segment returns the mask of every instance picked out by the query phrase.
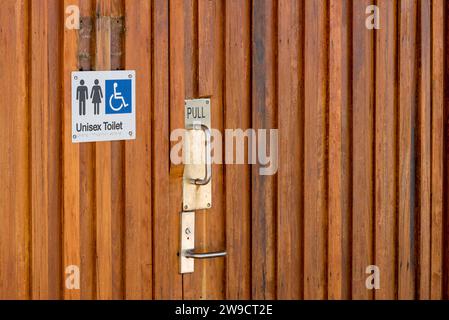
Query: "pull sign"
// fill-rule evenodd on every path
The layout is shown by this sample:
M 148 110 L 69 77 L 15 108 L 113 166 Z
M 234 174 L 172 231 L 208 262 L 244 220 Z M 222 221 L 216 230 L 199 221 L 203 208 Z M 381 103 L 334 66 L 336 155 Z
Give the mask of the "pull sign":
M 135 71 L 91 71 L 87 72 L 72 72 L 72 143 L 124 140 L 131 140 L 136 138 L 136 118 Z
M 185 123 L 186 129 L 190 128 L 194 126 L 203 125 L 207 126 L 210 130 L 211 125 L 210 112 L 210 103 L 211 103 L 210 99 L 197 99 L 193 100 L 185 100 Z

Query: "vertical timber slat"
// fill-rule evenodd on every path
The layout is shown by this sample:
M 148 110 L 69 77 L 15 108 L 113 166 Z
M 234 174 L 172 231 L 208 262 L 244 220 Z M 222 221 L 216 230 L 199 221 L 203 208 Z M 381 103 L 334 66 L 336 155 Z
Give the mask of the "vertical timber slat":
M 276 35 L 276 1 L 272 0 L 253 1 L 252 36 L 252 126 L 254 130 L 263 129 L 268 130 L 277 126 L 276 121 L 276 70 L 276 53 L 275 46 L 277 42 Z M 276 177 L 260 175 L 261 165 L 253 165 L 252 172 L 252 299 L 276 299 L 276 282 L 275 265 L 276 254 L 275 250 L 276 240 Z M 261 135 L 259 134 L 257 138 L 259 149 L 261 144 L 259 143 Z M 269 141 L 267 137 L 264 141 Z
M 326 20 L 327 2 L 323 0 L 305 0 L 305 33 L 304 66 L 305 70 L 304 83 L 305 114 L 304 119 L 304 225 L 304 299 L 327 299 L 327 271 L 326 267 L 327 255 L 327 235 L 326 170 L 326 110 L 327 96 L 326 87 L 327 57 Z
M 303 4 L 299 1 L 280 0 L 278 4 L 278 31 L 279 35 L 278 42 L 279 54 L 278 61 L 278 84 L 279 106 L 278 112 L 279 126 L 279 141 L 287 140 L 291 137 L 296 137 L 294 144 L 279 144 L 279 162 L 278 179 L 277 204 L 278 208 L 277 219 L 277 273 L 284 275 L 277 278 L 277 299 L 298 299 L 302 297 L 303 275 L 302 250 L 303 228 L 302 224 L 303 204 L 302 198 L 303 174 L 302 166 L 303 160 L 303 87 L 303 60 L 299 58 L 300 52 L 303 52 L 302 43 L 303 22 L 302 20 Z
M 60 28 L 57 22 L 58 6 L 56 1 L 46 0 L 31 3 L 31 94 L 30 98 L 31 116 L 31 199 L 32 229 L 31 233 L 32 253 L 32 293 L 33 299 L 56 299 L 60 297 L 61 266 L 60 261 L 60 208 L 59 183 L 60 179 L 59 152 L 59 129 L 60 123 L 59 90 L 60 86 L 58 56 L 59 45 L 58 32 Z M 50 51 L 50 47 L 56 48 Z
M 445 12 L 444 7 L 446 2 L 443 0 L 434 0 L 432 4 L 432 92 L 432 173 L 431 228 L 431 264 L 430 269 L 431 293 L 431 299 L 441 299 L 443 296 L 443 249 L 448 247 L 443 245 L 443 199 L 444 195 L 443 184 L 443 178 L 444 170 L 443 166 L 444 134 L 444 93 L 445 89 L 444 76 L 445 57 L 444 54 L 445 39 Z
M 420 237 L 419 240 L 419 285 L 417 282 L 417 289 L 419 293 L 418 298 L 422 300 L 428 300 L 431 296 L 431 194 L 431 146 L 431 134 L 432 130 L 431 117 L 432 104 L 431 79 L 431 0 L 421 0 L 419 9 L 420 19 L 420 47 L 419 85 L 418 89 L 419 99 L 418 105 L 419 111 L 419 157 L 418 161 L 419 165 L 419 186 L 418 199 L 419 203 L 418 207 L 420 211 L 419 232 Z
M 401 12 L 399 26 L 400 45 L 399 60 L 400 65 L 399 78 L 399 140 L 398 144 L 399 154 L 399 170 L 398 174 L 399 196 L 398 239 L 399 252 L 398 261 L 398 299 L 415 299 L 415 270 L 416 266 L 415 245 L 415 218 L 416 176 L 415 159 L 416 101 L 415 97 L 416 83 L 416 34 L 417 24 L 416 20 L 417 8 L 417 0 L 410 1 L 401 1 L 400 6 Z
M 352 298 L 357 299 L 373 299 L 373 292 L 367 289 L 365 285 L 366 275 L 365 271 L 368 266 L 374 264 L 373 257 L 373 180 L 374 160 L 373 156 L 374 114 L 374 90 L 373 85 L 374 63 L 374 40 L 373 31 L 366 28 L 365 23 L 366 16 L 361 14 L 372 1 L 367 0 L 353 1 L 353 54 L 352 58 L 353 64 L 353 72 L 352 76 L 353 86 L 353 143 L 352 147 L 353 157 L 353 168 L 352 223 L 352 282 Z
M 125 4 L 126 22 L 126 43 L 125 50 L 126 54 L 125 69 L 139 70 L 136 81 L 136 99 L 139 104 L 138 115 L 136 119 L 136 129 L 137 137 L 135 141 L 127 142 L 125 147 L 126 153 L 126 221 L 125 240 L 126 246 L 125 255 L 126 259 L 125 278 L 127 299 L 152 299 L 152 232 L 151 227 L 152 223 L 151 216 L 152 209 L 151 194 L 151 132 L 152 104 L 147 102 L 152 101 L 151 80 L 151 34 L 152 30 L 151 11 L 151 4 L 145 0 L 127 0 Z M 139 15 L 143 16 L 137 19 Z
M 350 142 L 349 103 L 350 87 L 349 83 L 350 71 L 348 58 L 349 50 L 349 10 L 350 2 L 345 0 L 331 0 L 330 6 L 329 85 L 329 192 L 329 222 L 328 241 L 329 245 L 328 254 L 328 299 L 350 299 L 350 284 L 351 276 L 348 266 L 351 262 L 350 258 L 350 205 L 350 181 L 351 175 L 349 166 L 350 162 Z
M 251 223 L 250 166 L 242 165 L 229 165 L 225 167 L 226 227 L 226 246 L 228 253 L 226 271 L 226 299 L 251 299 Z M 250 66 L 250 33 L 251 9 L 249 1 L 243 0 L 225 1 L 226 9 L 226 36 L 225 103 L 225 129 L 241 129 L 245 131 L 251 127 Z
M 63 46 L 64 50 L 63 57 L 63 88 L 64 92 L 63 101 L 63 192 L 63 267 L 64 271 L 69 265 L 81 268 L 80 235 L 80 164 L 79 159 L 80 149 L 78 145 L 72 143 L 71 130 L 72 123 L 71 80 L 71 72 L 77 69 L 78 40 L 76 31 L 64 27 Z M 64 299 L 81 299 L 80 290 L 68 289 L 64 282 Z M 64 8 L 70 5 L 79 5 L 78 1 L 65 0 L 64 3 Z
M 1 101 L 2 107 L 0 138 L 0 216 L 2 228 L 0 235 L 0 299 L 29 299 L 31 286 L 30 265 L 31 261 L 30 252 L 30 185 L 31 181 L 29 175 L 31 167 L 29 163 L 30 152 L 29 147 L 30 123 L 30 111 L 28 102 L 29 94 L 28 82 L 29 70 L 29 48 L 28 41 L 30 34 L 28 23 L 30 16 L 29 1 L 20 0 L 3 3 L 0 12 L 0 39 L 2 44 L 0 48 L 0 67 L 2 71 L 0 77 L 0 83 L 5 93 Z
M 152 180 L 153 186 L 153 230 L 154 234 L 153 261 L 153 290 L 155 299 L 182 299 L 182 277 L 179 273 L 177 253 L 179 249 L 179 213 L 182 208 L 178 203 L 172 204 L 172 188 L 177 187 L 175 183 L 182 184 L 179 178 L 172 185 L 170 173 L 170 135 L 171 99 L 174 93 L 172 92 L 180 79 L 176 78 L 171 79 L 172 62 L 180 65 L 179 56 L 183 49 L 178 47 L 183 43 L 178 41 L 169 47 L 172 38 L 176 37 L 179 32 L 178 28 L 182 23 L 182 19 L 178 19 L 181 12 L 179 6 L 174 6 L 174 1 L 156 0 L 153 7 L 154 12 L 153 26 L 154 52 L 153 75 L 154 100 L 153 107 L 153 114 L 159 114 L 159 119 L 153 118 L 153 175 Z
M 397 54 L 396 45 L 397 27 L 396 12 L 397 3 L 387 0 L 379 0 L 378 4 L 382 20 L 380 29 L 376 31 L 376 78 L 375 151 L 375 161 L 376 165 L 375 180 L 375 263 L 381 270 L 382 282 L 380 289 L 375 292 L 376 299 L 395 299 L 397 295 L 396 286 L 396 242 L 395 237 L 397 228 L 396 209 L 397 171 L 396 162 L 396 123 L 397 119 L 396 60 Z

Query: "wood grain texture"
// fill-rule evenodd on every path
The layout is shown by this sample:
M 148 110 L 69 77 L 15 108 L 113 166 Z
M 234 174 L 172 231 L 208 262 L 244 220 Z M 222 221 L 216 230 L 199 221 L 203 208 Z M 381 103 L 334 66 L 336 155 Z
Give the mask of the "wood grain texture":
M 350 288 L 351 276 L 349 266 L 351 262 L 350 233 L 350 180 L 351 176 L 350 167 L 350 93 L 350 61 L 348 57 L 350 40 L 349 35 L 349 17 L 350 1 L 335 0 L 330 2 L 330 13 L 329 82 L 329 178 L 328 185 L 329 199 L 329 220 L 328 241 L 329 245 L 328 256 L 328 299 L 348 299 L 351 295 Z
M 226 247 L 228 254 L 226 261 L 226 299 L 251 299 L 251 198 L 250 194 L 251 174 L 249 165 L 233 165 L 225 167 L 226 225 Z M 226 59 L 225 72 L 225 105 L 224 124 L 226 129 L 239 129 L 246 130 L 251 127 L 251 91 L 250 87 L 251 69 L 251 59 L 250 55 L 251 45 L 250 23 L 251 19 L 251 8 L 249 2 L 243 0 L 225 1 L 226 7 L 226 34 L 225 55 Z
M 296 136 L 297 144 L 279 144 L 279 160 L 281 164 L 278 173 L 277 208 L 277 272 L 284 275 L 277 278 L 277 298 L 282 299 L 300 299 L 303 295 L 303 246 L 302 242 L 303 236 L 303 169 L 302 165 L 304 160 L 304 90 L 303 83 L 304 69 L 303 60 L 297 58 L 303 50 L 304 21 L 303 16 L 303 3 L 296 1 L 286 1 L 278 2 L 278 60 L 283 63 L 278 63 L 278 89 L 279 105 L 278 109 L 279 137 L 280 141 Z
M 449 168 L 447 122 L 449 111 L 444 102 L 448 97 L 448 3 L 443 0 L 354 0 L 254 0 L 151 0 L 5 0 L 0 11 L 0 84 L 4 91 L 0 105 L 0 299 L 374 299 L 448 299 L 449 286 L 448 203 Z M 279 129 L 279 167 L 276 176 L 260 176 L 261 165 L 213 165 L 213 209 L 197 212 L 197 248 L 206 251 L 227 249 L 227 258 L 196 262 L 194 274 L 179 275 L 179 219 L 182 208 L 182 166 L 170 162 L 170 149 L 179 141 L 169 141 L 172 130 L 184 127 L 184 99 L 205 96 L 212 98 L 212 126 L 226 136 L 224 129 Z M 137 137 L 136 141 L 75 144 L 71 140 L 71 71 L 135 69 L 137 76 Z M 65 26 L 67 5 L 80 7 L 81 30 L 70 30 Z M 373 264 L 380 268 L 380 290 L 366 289 L 366 267 Z M 374 4 L 380 8 L 380 30 L 366 29 L 367 6 Z M 72 265 L 80 267 L 80 289 L 67 289 L 65 269 Z
M 449 214 L 448 210 L 449 206 L 449 199 L 446 195 L 446 191 L 449 187 L 449 176 L 445 173 L 449 167 L 449 145 L 447 142 L 449 138 L 448 126 L 449 112 L 446 101 L 448 101 L 449 94 L 446 88 L 443 95 L 443 135 L 442 139 L 443 149 L 443 214 L 441 223 L 442 237 L 442 243 L 441 247 L 437 244 L 436 250 L 442 251 L 442 263 L 443 267 L 449 265 L 449 251 L 444 247 L 449 241 L 449 237 L 448 233 L 449 229 Z M 442 298 L 448 300 L 449 300 L 449 272 L 443 271 L 442 288 Z M 449 83 L 449 64 L 446 62 L 449 56 L 449 50 L 444 50 L 444 62 L 443 66 L 444 72 L 444 84 Z M 445 14 L 446 18 L 449 11 L 449 6 L 447 0 L 444 5 Z M 447 43 L 449 38 L 447 31 L 447 21 L 444 26 L 445 30 L 445 37 Z M 447 44 L 444 44 L 445 48 L 447 48 Z
M 29 162 L 30 153 L 29 146 L 30 123 L 29 92 L 28 82 L 30 64 L 28 60 L 29 46 L 24 40 L 28 39 L 29 31 L 30 8 L 28 1 L 6 1 L 0 11 L 0 37 L 2 45 L 0 49 L 1 56 L 0 63 L 1 70 L 0 83 L 5 93 L 1 103 L 2 109 L 0 137 L 0 177 L 2 182 L 0 186 L 0 216 L 2 229 L 0 233 L 0 299 L 30 299 L 31 281 L 30 275 L 31 261 L 30 240 L 31 236 L 30 221 L 30 173 L 31 166 Z
M 171 78 L 172 70 L 177 70 L 182 64 L 182 57 L 183 43 L 178 40 L 175 45 L 169 47 L 169 43 L 178 37 L 182 24 L 182 7 L 175 5 L 174 1 L 158 0 L 154 3 L 153 27 L 159 31 L 154 31 L 154 50 L 153 87 L 154 93 L 153 114 L 158 114 L 157 118 L 153 116 L 153 173 L 152 177 L 153 191 L 153 229 L 154 235 L 153 268 L 153 290 L 155 299 L 182 299 L 182 276 L 178 273 L 179 267 L 177 253 L 179 249 L 179 216 L 182 209 L 179 187 L 182 183 L 179 175 L 175 175 L 176 170 L 171 171 L 169 156 L 170 150 L 170 138 L 171 112 L 167 112 L 172 106 L 172 99 L 176 94 L 178 103 L 183 104 L 182 97 L 183 93 L 177 93 L 180 88 L 175 87 L 182 80 L 178 77 Z M 176 193 L 176 200 L 172 200 L 171 195 Z M 175 181 L 171 182 L 172 177 L 176 177 Z
M 419 252 L 419 270 L 417 288 L 418 294 L 418 298 L 422 300 L 428 300 L 431 296 L 431 200 L 431 185 L 432 145 L 431 141 L 432 125 L 432 110 L 431 53 L 431 1 L 424 0 L 419 3 L 419 26 L 420 56 L 418 92 L 418 128 L 419 132 L 417 140 L 419 150 L 418 157 L 418 186 L 419 190 L 418 194 L 419 222 Z
M 275 71 L 276 67 L 277 40 L 275 31 L 277 12 L 276 2 L 272 0 L 263 0 L 253 3 L 252 30 L 252 125 L 255 130 L 277 128 L 277 99 Z M 276 210 L 277 212 L 276 197 L 277 180 L 276 176 L 264 176 L 260 175 L 261 164 L 257 164 L 252 167 L 252 292 L 252 299 L 276 299 Z
M 60 200 L 60 163 L 59 159 L 60 147 L 60 127 L 61 111 L 59 107 L 60 92 L 59 55 L 59 31 L 61 27 L 58 21 L 59 2 L 50 0 L 31 3 L 31 88 L 30 100 L 31 114 L 31 197 L 32 245 L 32 276 L 33 299 L 58 299 L 60 295 L 61 279 L 60 237 L 61 231 Z M 50 51 L 50 47 L 56 48 Z
M 445 1 L 441 0 L 435 0 L 432 5 L 432 107 L 432 180 L 431 245 L 431 299 L 441 299 L 443 296 L 443 252 L 444 248 L 443 239 L 443 200 L 444 196 L 443 183 L 444 165 L 443 167 L 444 133 L 444 90 L 445 86 L 444 79 L 444 67 L 445 63 L 444 48 L 445 44 L 444 31 L 444 7 Z
M 62 80 L 63 90 L 63 119 L 62 130 L 63 138 L 62 142 L 63 156 L 63 267 L 64 272 L 68 266 L 76 266 L 81 268 L 80 227 L 80 164 L 79 157 L 80 151 L 79 145 L 72 144 L 72 131 L 71 72 L 77 69 L 78 37 L 77 30 L 72 30 L 64 27 L 63 42 L 63 76 Z M 81 294 L 80 290 L 66 288 L 64 279 L 63 293 L 64 299 L 81 299 Z M 79 5 L 79 2 L 66 0 L 63 7 L 70 5 Z M 64 273 L 64 277 L 69 276 Z M 84 272 L 80 269 L 81 274 Z
M 304 121 L 304 259 L 304 299 L 327 299 L 327 195 L 326 176 L 327 172 L 326 161 L 326 129 L 327 93 L 326 84 L 328 51 L 327 34 L 327 22 L 326 17 L 327 1 L 306 0 L 305 5 L 305 35 L 304 64 L 305 68 L 304 85 L 305 112 Z
M 352 298 L 357 299 L 373 299 L 373 292 L 368 290 L 365 285 L 367 267 L 374 264 L 373 239 L 374 197 L 373 183 L 375 166 L 374 159 L 374 51 L 374 33 L 366 28 L 365 24 L 366 16 L 361 14 L 371 2 L 367 0 L 353 2 L 353 9 L 352 78 L 353 85 L 352 96 L 352 134 L 353 138 L 352 149 L 352 233 Z
M 125 254 L 126 261 L 125 268 L 126 299 L 152 299 L 152 291 L 152 192 L 151 188 L 152 166 L 152 102 L 152 66 L 151 54 L 153 49 L 151 40 L 152 26 L 151 4 L 144 0 L 140 1 L 129 0 L 125 2 L 126 36 L 125 52 L 129 52 L 125 59 L 125 69 L 130 70 L 139 70 L 136 92 L 136 101 L 139 105 L 139 117 L 136 117 L 136 129 L 137 137 L 135 141 L 126 143 L 125 149 L 126 165 L 126 185 L 125 189 L 126 209 L 126 230 L 125 241 L 126 245 Z M 131 19 L 138 14 L 142 14 L 142 19 Z M 148 101 L 149 103 L 138 103 Z
M 399 248 L 398 265 L 398 299 L 413 299 L 415 295 L 415 278 L 414 274 L 416 266 L 415 244 L 415 232 L 416 214 L 415 210 L 416 200 L 416 160 L 415 156 L 416 146 L 416 114 L 417 102 L 415 98 L 417 69 L 416 62 L 416 42 L 417 22 L 416 18 L 417 10 L 417 1 L 412 0 L 408 1 L 401 1 L 400 7 L 401 13 L 399 25 L 400 46 L 399 57 L 399 135 L 398 140 L 399 158 L 399 170 L 398 175 L 399 190 L 398 243 Z
M 396 251 L 397 211 L 396 207 L 397 199 L 396 195 L 397 189 L 397 104 L 397 48 L 396 44 L 397 26 L 397 4 L 387 0 L 378 1 L 382 23 L 381 28 L 376 31 L 376 88 L 375 123 L 375 219 L 375 264 L 381 269 L 381 288 L 375 292 L 376 299 L 393 299 L 397 298 L 396 283 Z

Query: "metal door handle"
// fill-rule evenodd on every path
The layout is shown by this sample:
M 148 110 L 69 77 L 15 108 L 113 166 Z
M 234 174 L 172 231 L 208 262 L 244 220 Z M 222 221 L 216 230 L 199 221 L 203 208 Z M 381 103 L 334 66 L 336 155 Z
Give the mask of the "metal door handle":
M 197 185 L 207 185 L 210 181 L 212 177 L 211 153 L 211 134 L 210 130 L 206 125 L 202 124 L 194 125 L 196 124 L 189 126 L 189 130 L 199 130 L 199 129 L 203 131 L 205 135 L 205 162 L 205 177 L 202 179 L 189 179 L 190 183 Z
M 180 262 L 180 272 L 181 274 L 194 272 L 194 263 L 195 259 L 209 259 L 223 257 L 227 255 L 227 251 L 211 252 L 195 252 L 195 211 L 190 211 L 188 212 L 181 212 L 181 227 L 180 234 L 181 246 L 179 254 Z
M 210 114 L 211 112 L 211 100 L 208 98 L 204 99 L 185 100 L 185 131 L 183 149 L 184 169 L 182 182 L 183 190 L 183 199 L 182 206 L 183 210 L 202 210 L 212 208 L 212 148 L 211 144 L 212 134 Z
M 201 259 L 208 259 L 213 258 L 224 257 L 228 254 L 227 253 L 226 251 L 217 252 L 203 253 L 197 253 L 193 250 L 187 250 L 184 255 L 186 258 Z

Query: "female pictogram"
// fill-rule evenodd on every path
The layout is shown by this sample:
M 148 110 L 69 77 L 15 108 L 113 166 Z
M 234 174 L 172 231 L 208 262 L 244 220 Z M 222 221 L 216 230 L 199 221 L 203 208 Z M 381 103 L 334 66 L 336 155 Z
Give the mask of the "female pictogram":
M 100 85 L 99 87 L 99 81 L 97 78 L 94 83 L 96 84 L 92 87 L 91 95 L 90 97 L 92 100 L 93 105 L 94 103 L 94 113 L 95 115 L 99 115 L 99 105 L 100 105 L 102 101 L 103 95 L 102 90 Z

